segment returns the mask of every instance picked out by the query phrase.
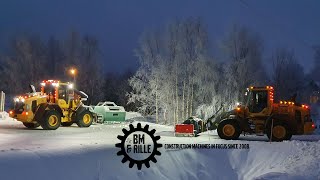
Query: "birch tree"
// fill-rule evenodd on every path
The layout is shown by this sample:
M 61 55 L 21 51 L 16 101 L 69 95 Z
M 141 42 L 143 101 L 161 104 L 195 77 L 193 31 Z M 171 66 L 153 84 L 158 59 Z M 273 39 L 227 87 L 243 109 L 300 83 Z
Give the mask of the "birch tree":
M 168 25 L 162 33 L 158 31 L 150 32 L 146 33 L 142 38 L 139 49 L 136 51 L 140 62 L 140 67 L 136 74 L 130 79 L 130 83 L 134 90 L 129 95 L 130 102 L 135 102 L 139 103 L 141 112 L 151 115 L 155 115 L 156 123 L 160 119 L 167 123 L 171 120 L 170 122 L 174 124 L 182 121 L 186 118 L 195 114 L 195 110 L 199 104 L 204 103 L 211 102 L 211 97 L 208 99 L 210 92 L 215 92 L 214 88 L 207 90 L 202 87 L 207 83 L 212 85 L 209 87 L 214 87 L 214 83 L 204 81 L 210 81 L 214 79 L 210 77 L 214 74 L 211 70 L 214 65 L 206 62 L 211 60 L 208 55 L 208 38 L 206 29 L 200 19 L 196 18 L 190 18 L 183 21 L 176 21 Z
M 11 93 L 25 92 L 29 92 L 28 84 L 38 84 L 42 79 L 45 73 L 45 68 L 44 63 L 45 65 L 46 55 L 45 46 L 40 39 L 36 36 L 22 36 L 24 37 L 15 38 L 12 42 L 12 49 L 11 54 L 4 57 L 2 62 L 3 66 L 2 73 L 3 77 L 5 77 L 2 81 L 2 83 L 7 85 L 3 89 Z
M 303 67 L 298 63 L 296 58 L 293 52 L 285 49 L 277 49 L 273 56 L 273 61 L 274 63 L 273 68 L 274 70 L 273 75 L 273 79 L 274 85 L 276 89 L 275 94 L 275 99 L 280 100 L 282 99 L 287 100 L 292 96 L 295 94 L 300 95 L 301 92 L 304 88 L 304 79 L 305 75 L 304 74 Z
M 226 52 L 229 59 L 231 61 L 226 71 L 227 77 L 227 83 L 228 93 L 231 95 L 229 100 L 234 102 L 239 101 L 243 101 L 242 97 L 245 89 L 251 85 L 258 86 L 264 83 L 266 78 L 265 69 L 262 63 L 262 43 L 260 37 L 256 34 L 243 27 L 234 26 L 224 43 L 225 52 Z
M 313 47 L 314 52 L 314 56 L 313 60 L 314 64 L 313 68 L 311 70 L 311 78 L 316 81 L 320 81 L 320 75 L 319 71 L 320 67 L 320 45 L 317 45 Z

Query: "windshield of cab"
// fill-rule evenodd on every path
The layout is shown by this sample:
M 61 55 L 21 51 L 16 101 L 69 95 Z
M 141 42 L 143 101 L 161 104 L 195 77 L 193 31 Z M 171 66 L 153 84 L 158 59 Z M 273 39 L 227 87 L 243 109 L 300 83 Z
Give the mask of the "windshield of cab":
M 47 84 L 47 85 L 43 87 L 44 92 L 42 92 L 48 95 L 53 95 L 55 90 L 55 87 L 53 85 L 49 84 Z
M 246 104 L 249 109 L 250 112 L 255 113 L 261 112 L 263 109 L 267 107 L 268 101 L 268 92 L 264 90 L 259 90 L 261 91 L 249 91 L 248 95 L 247 96 L 247 100 Z

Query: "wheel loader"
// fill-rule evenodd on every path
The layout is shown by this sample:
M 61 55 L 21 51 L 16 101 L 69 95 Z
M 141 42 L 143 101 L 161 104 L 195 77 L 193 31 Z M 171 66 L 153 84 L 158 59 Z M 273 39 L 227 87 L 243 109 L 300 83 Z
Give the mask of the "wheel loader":
M 74 122 L 80 127 L 88 127 L 92 124 L 94 116 L 93 115 L 92 108 L 83 104 L 83 101 L 86 101 L 88 97 L 85 93 L 74 88 L 72 83 L 63 83 L 57 80 L 45 80 L 40 83 L 41 85 L 41 91 L 36 93 L 35 87 L 31 84 L 31 92 L 18 96 L 14 98 L 14 107 L 9 113 L 10 117 L 14 118 L 21 122 L 28 128 L 36 128 L 40 126 L 44 129 L 49 130 L 54 130 L 60 127 L 60 125 L 65 126 L 71 126 Z
M 278 102 L 274 102 L 274 89 L 272 86 L 260 87 L 253 87 L 253 86 L 247 89 L 246 96 L 247 102 L 244 104 L 238 104 L 234 110 L 226 113 L 220 118 L 211 123 L 212 129 L 216 129 L 220 138 L 228 140 L 237 140 L 241 133 L 245 134 L 267 135 L 271 141 L 277 141 L 290 140 L 293 135 L 310 134 L 315 130 L 315 126 L 310 116 L 310 109 L 308 105 L 302 104 L 295 102 L 295 98 L 291 100 L 281 100 Z

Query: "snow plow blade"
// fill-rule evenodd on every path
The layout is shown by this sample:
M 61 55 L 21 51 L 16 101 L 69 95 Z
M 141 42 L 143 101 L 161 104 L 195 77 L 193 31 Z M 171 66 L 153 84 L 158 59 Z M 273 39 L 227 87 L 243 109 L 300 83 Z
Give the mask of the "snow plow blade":
M 194 125 L 192 124 L 178 124 L 176 125 L 175 126 L 175 136 L 178 137 L 191 137 L 195 136 L 194 127 Z

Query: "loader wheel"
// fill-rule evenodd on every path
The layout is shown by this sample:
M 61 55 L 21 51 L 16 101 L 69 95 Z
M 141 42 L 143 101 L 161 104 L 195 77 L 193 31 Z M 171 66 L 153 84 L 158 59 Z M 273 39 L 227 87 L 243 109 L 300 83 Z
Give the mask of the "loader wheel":
M 87 110 L 84 111 L 78 115 L 77 116 L 77 125 L 80 127 L 88 127 L 92 124 L 93 120 L 93 116 L 91 112 Z
M 218 134 L 221 139 L 231 140 L 231 139 L 235 140 L 239 138 L 240 134 L 240 128 L 238 124 L 235 120 L 225 120 L 221 122 L 220 122 L 217 129 Z
M 40 124 L 43 129 L 50 130 L 56 130 L 61 124 L 61 116 L 57 111 L 53 110 L 49 111 L 48 110 L 45 114 L 45 115 L 44 119 L 40 122 Z
M 74 123 L 72 122 L 61 122 L 61 125 L 65 127 L 68 127 L 72 125 Z
M 36 123 L 27 123 L 23 122 L 23 125 L 28 128 L 31 129 L 32 129 L 36 128 L 40 126 L 40 124 Z
M 279 142 L 285 140 L 290 140 L 292 136 L 292 134 L 290 132 L 288 127 L 285 123 L 277 121 L 274 121 L 272 132 L 272 141 L 276 141 Z M 267 135 L 270 141 L 271 135 L 271 123 L 269 127 L 268 125 Z

